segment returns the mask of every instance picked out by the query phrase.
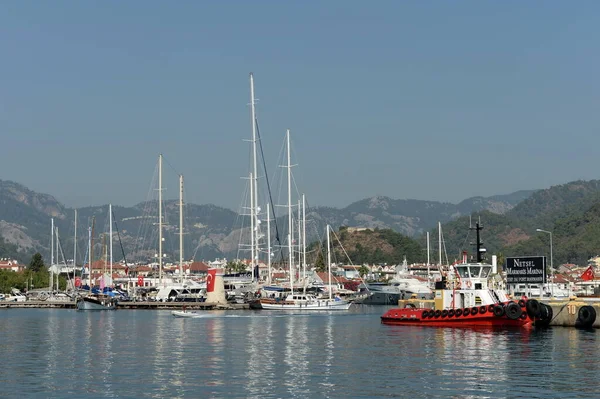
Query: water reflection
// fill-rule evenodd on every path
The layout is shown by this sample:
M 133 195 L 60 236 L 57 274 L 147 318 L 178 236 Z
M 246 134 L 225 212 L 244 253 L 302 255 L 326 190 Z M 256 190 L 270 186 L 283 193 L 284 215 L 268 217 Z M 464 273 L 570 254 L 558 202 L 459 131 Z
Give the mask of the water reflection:
M 153 397 L 370 397 L 446 398 L 451 397 L 537 398 L 596 398 L 595 382 L 600 371 L 600 359 L 596 355 L 600 349 L 599 332 L 560 328 L 544 330 L 478 330 L 387 326 L 379 323 L 379 313 L 367 313 L 292 315 L 264 312 L 206 313 L 212 317 L 201 319 L 175 319 L 167 312 L 136 311 L 90 312 L 31 310 L 24 309 L 2 313 L 0 348 L 4 362 L 12 366 L 0 368 L 1 397 L 115 397 L 130 398 Z
M 210 387 L 214 387 L 223 386 L 226 382 L 226 377 L 224 367 L 224 360 L 227 355 L 225 351 L 225 344 L 223 327 L 224 320 L 220 318 L 213 318 L 205 320 L 206 326 L 205 334 L 206 340 L 206 350 L 204 365 L 206 369 L 207 378 L 206 385 Z
M 247 345 L 245 345 L 245 350 L 247 354 L 246 370 L 245 375 L 245 386 L 248 396 L 257 398 L 262 396 L 267 387 L 267 381 L 272 370 L 272 347 L 271 327 L 272 323 L 267 319 L 256 317 L 250 317 L 247 327 Z

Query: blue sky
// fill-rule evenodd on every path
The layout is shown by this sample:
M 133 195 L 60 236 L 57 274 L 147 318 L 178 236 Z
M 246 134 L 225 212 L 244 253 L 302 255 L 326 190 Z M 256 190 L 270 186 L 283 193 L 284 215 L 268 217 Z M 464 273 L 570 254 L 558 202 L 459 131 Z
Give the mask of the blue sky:
M 295 179 L 311 204 L 341 207 L 372 195 L 456 202 L 474 195 L 506 194 L 521 189 L 544 188 L 578 179 L 599 179 L 600 53 L 598 46 L 600 4 L 593 2 L 525 2 L 459 1 L 455 2 L 361 1 L 294 2 L 290 1 L 142 1 L 62 2 L 17 1 L 0 3 L 0 132 L 1 138 L 0 179 L 17 181 L 38 192 L 47 192 L 70 206 L 112 203 L 129 206 L 146 199 L 160 151 L 171 166 L 164 171 L 168 197 L 177 197 L 176 171 L 186 176 L 186 202 L 212 203 L 237 210 L 245 187 L 241 176 L 247 176 L 250 131 L 248 73 L 254 72 L 259 121 L 268 165 L 274 181 L 286 127 L 292 130 Z

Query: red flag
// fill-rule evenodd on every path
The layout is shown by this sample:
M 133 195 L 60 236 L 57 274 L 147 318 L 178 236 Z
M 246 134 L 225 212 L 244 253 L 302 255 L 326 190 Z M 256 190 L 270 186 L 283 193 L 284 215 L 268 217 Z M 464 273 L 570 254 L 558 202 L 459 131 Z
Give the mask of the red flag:
M 593 269 L 594 268 L 590 265 L 583 274 L 582 273 L 581 279 L 585 281 L 590 281 L 594 279 L 595 277 Z
M 138 286 L 143 286 L 144 284 L 144 276 L 142 275 L 138 275 L 138 282 L 137 280 Z
M 207 285 L 207 292 L 213 292 L 214 290 L 216 273 L 216 269 L 209 269 L 208 272 L 207 281 L 206 279 Z
M 75 280 L 75 287 L 80 287 L 82 284 L 81 277 L 76 277 Z
M 129 274 L 129 270 L 128 266 L 125 266 L 125 274 L 128 275 Z

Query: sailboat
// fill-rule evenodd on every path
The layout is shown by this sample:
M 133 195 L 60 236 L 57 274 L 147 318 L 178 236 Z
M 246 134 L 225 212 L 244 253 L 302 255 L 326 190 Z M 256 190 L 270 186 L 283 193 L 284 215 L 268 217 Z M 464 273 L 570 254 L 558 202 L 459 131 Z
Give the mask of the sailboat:
M 89 293 L 78 298 L 76 304 L 77 310 L 115 310 L 117 305 L 117 299 L 101 292 L 93 292 L 92 272 L 93 258 L 92 233 L 95 220 L 94 218 L 91 225 L 93 226 L 88 228 L 88 232 L 89 248 L 88 252 L 89 268 Z
M 294 266 L 292 242 L 292 215 L 291 192 L 291 171 L 290 132 L 288 128 L 286 135 L 287 149 L 288 210 L 288 234 L 287 238 L 288 246 L 288 258 L 290 282 L 290 293 L 285 299 L 277 298 L 260 298 L 260 304 L 262 309 L 275 310 L 347 310 L 352 304 L 337 297 L 332 297 L 331 274 L 331 259 L 329 233 L 330 228 L 327 224 L 327 247 L 328 261 L 329 283 L 329 298 L 319 298 L 312 294 L 306 293 L 306 289 L 301 292 L 294 292 L 294 274 L 293 270 Z
M 162 202 L 162 165 L 163 157 L 161 153 L 159 156 L 159 197 L 158 201 L 159 217 L 159 251 L 158 255 L 159 263 L 159 282 L 158 291 L 155 297 L 157 301 L 165 302 L 170 301 L 178 301 L 203 302 L 205 299 L 206 283 L 201 283 L 185 277 L 183 265 L 183 251 L 184 247 L 183 238 L 184 233 L 183 218 L 183 208 L 184 182 L 183 175 L 179 175 L 179 277 L 178 282 L 171 278 L 163 278 L 163 225 Z

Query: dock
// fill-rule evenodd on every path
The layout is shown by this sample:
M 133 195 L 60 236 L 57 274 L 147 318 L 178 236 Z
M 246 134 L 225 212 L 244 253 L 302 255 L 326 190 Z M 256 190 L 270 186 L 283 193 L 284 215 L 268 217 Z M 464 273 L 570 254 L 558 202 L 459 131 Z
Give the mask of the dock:
M 249 309 L 249 304 L 225 304 L 202 302 L 158 302 L 154 301 L 150 302 L 132 301 L 130 302 L 121 302 L 117 303 L 117 309 L 131 309 L 160 310 L 182 310 L 184 306 L 188 310 L 240 310 Z M 0 309 L 36 308 L 57 309 L 76 309 L 76 303 L 72 301 L 32 301 L 28 300 L 23 302 L 12 302 L 0 301 Z

